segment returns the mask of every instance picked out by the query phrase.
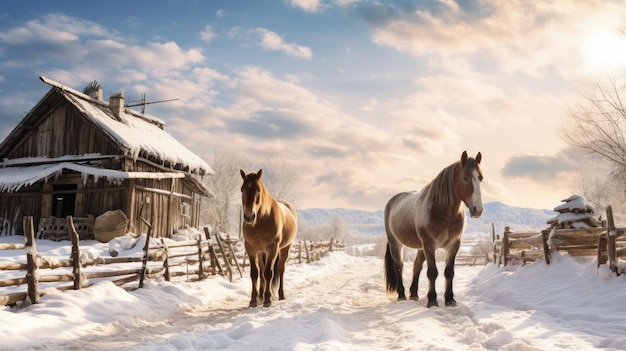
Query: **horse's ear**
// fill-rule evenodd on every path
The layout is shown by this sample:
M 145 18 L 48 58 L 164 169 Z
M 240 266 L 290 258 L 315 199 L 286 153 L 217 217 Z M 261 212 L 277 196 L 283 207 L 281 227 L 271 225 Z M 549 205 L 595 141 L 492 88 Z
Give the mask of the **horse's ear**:
M 468 158 L 466 150 L 465 152 L 464 150 L 461 156 L 461 165 L 464 166 L 465 166 L 466 163 Z
M 482 157 L 481 152 L 478 152 L 477 157 L 476 155 L 476 159 L 475 157 L 477 163 L 480 164 Z
M 245 180 L 246 175 L 244 171 L 240 169 L 240 173 L 242 178 Z
M 262 175 L 262 169 L 259 169 L 259 170 L 256 175 L 256 179 L 261 179 Z

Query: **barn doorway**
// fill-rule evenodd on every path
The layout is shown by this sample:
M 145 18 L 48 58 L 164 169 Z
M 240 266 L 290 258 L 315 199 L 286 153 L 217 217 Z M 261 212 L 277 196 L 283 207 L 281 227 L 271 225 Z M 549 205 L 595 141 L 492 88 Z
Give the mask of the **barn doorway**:
M 53 192 L 52 215 L 58 218 L 64 218 L 69 215 L 74 216 L 76 198 L 77 184 L 63 184 L 59 185 L 53 185 Z

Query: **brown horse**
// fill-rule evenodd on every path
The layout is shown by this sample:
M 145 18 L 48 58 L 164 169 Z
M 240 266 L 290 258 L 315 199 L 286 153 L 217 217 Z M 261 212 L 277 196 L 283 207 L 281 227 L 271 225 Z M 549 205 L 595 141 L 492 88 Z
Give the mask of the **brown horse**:
M 483 178 L 479 165 L 482 157 L 480 151 L 474 159 L 468 157 L 464 150 L 460 160 L 443 169 L 434 179 L 419 192 L 403 192 L 392 197 L 385 206 L 385 226 L 388 242 L 385 257 L 385 278 L 387 292 L 397 291 L 399 300 L 406 299 L 402 278 L 403 262 L 402 252 L 404 245 L 418 250 L 414 263 L 412 283 L 410 287 L 410 299 L 418 300 L 418 280 L 424 261 L 427 260 L 427 275 L 429 279 L 429 286 L 427 307 L 438 306 L 435 284 L 438 272 L 435 262 L 435 251 L 440 248 L 446 250 L 446 258 L 444 275 L 446 279 L 445 302 L 446 306 L 456 306 L 452 286 L 455 258 L 460 246 L 462 233 L 465 225 L 465 213 L 462 204 L 467 206 L 472 217 L 477 218 L 482 214 L 483 208 L 480 189 L 480 183 Z
M 283 279 L 285 267 L 288 257 L 291 244 L 297 233 L 297 217 L 295 208 L 287 202 L 274 199 L 261 181 L 262 169 L 255 173 L 246 174 L 243 170 L 239 170 L 244 181 L 242 186 L 243 226 L 243 231 L 245 246 L 250 262 L 250 275 L 252 282 L 252 287 L 250 307 L 257 307 L 257 296 L 264 296 L 263 307 L 271 306 L 272 287 L 278 286 L 279 300 L 284 300 Z M 257 291 L 257 281 L 260 272 L 262 272 L 259 287 Z

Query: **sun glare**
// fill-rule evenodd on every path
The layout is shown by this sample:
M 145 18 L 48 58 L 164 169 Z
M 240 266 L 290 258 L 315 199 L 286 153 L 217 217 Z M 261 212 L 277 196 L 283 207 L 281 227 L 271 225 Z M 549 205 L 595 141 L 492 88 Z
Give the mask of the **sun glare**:
M 622 33 L 617 29 L 603 29 L 589 32 L 586 38 L 582 43 L 583 57 L 586 69 L 590 73 L 613 72 L 617 70 L 622 70 L 626 68 L 626 33 Z

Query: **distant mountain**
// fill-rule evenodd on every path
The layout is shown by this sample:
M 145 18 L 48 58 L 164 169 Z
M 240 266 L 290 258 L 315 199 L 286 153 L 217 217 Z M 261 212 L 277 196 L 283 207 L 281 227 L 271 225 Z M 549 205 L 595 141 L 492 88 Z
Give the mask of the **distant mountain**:
M 484 239 L 491 239 L 492 227 L 492 222 L 495 228 L 496 234 L 502 234 L 505 226 L 509 226 L 514 231 L 521 231 L 540 230 L 548 227 L 546 221 L 550 218 L 554 217 L 557 213 L 551 210 L 514 207 L 498 202 L 485 203 L 485 210 L 479 219 L 471 218 L 467 212 L 466 226 L 464 235 Z M 305 225 L 319 225 L 328 223 L 336 217 L 340 218 L 353 233 L 376 235 L 384 232 L 384 210 L 373 211 L 352 210 L 339 208 L 337 209 L 310 209 L 298 210 L 299 221 Z
M 312 226 L 325 224 L 331 222 L 335 217 L 339 217 L 346 225 L 350 231 L 362 234 L 376 234 L 384 232 L 384 211 L 381 210 L 373 212 L 367 211 L 337 208 L 335 209 L 315 209 L 297 210 L 298 217 L 298 221 L 307 225 L 312 225 Z

